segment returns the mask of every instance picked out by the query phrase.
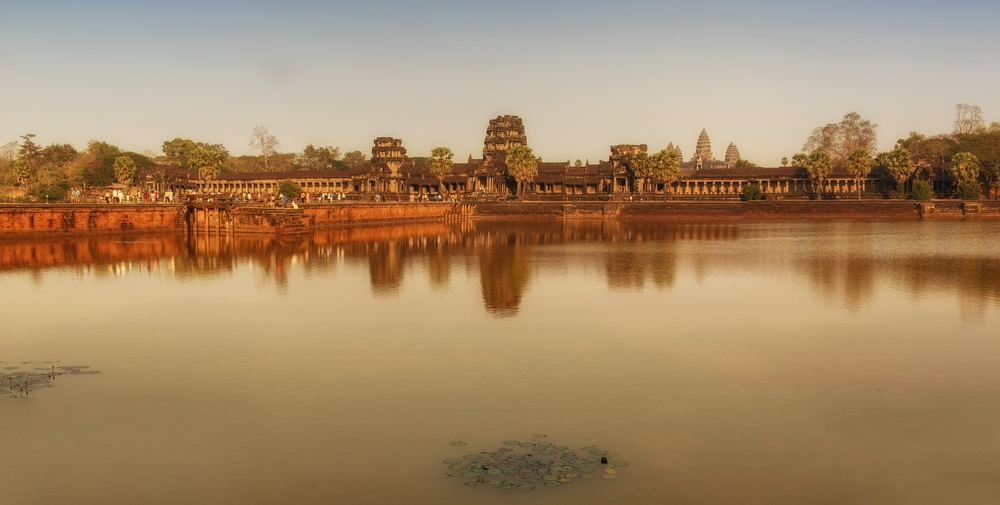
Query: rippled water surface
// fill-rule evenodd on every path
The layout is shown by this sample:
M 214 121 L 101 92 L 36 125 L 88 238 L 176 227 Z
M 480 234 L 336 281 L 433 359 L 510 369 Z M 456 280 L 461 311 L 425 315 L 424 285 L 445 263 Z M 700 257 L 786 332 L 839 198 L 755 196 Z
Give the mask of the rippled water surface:
M 328 231 L 298 241 L 249 238 L 154 236 L 0 242 L 0 359 L 3 372 L 85 364 L 101 374 L 66 374 L 22 397 L 8 387 L 0 392 L 0 504 L 467 503 L 690 503 L 990 504 L 1000 501 L 1000 223 L 899 221 L 694 224 L 597 222 L 432 224 Z M 443 460 L 501 447 L 504 440 L 529 440 L 535 433 L 574 448 L 595 444 L 630 462 L 614 480 L 591 479 L 526 492 L 463 484 L 464 478 L 447 477 Z

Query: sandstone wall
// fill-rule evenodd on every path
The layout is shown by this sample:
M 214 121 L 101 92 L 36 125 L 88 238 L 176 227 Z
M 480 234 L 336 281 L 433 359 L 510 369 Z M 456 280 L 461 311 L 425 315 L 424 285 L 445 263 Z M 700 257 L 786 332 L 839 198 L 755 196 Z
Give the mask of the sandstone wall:
M 48 204 L 44 205 L 0 205 L 0 237 L 18 236 L 98 233 L 102 234 L 128 232 L 181 232 L 185 230 L 184 209 L 181 205 L 125 205 Z
M 418 203 L 383 203 L 361 204 L 309 205 L 302 206 L 303 212 L 310 225 L 320 228 L 354 224 L 383 222 L 384 223 L 443 219 L 452 213 L 453 205 L 449 203 L 439 203 L 422 202 Z
M 681 201 L 629 203 L 607 203 L 591 202 L 569 203 L 537 203 L 533 202 L 511 203 L 475 203 L 472 217 L 484 219 L 512 219 L 519 220 L 540 217 L 572 219 L 604 218 L 699 221 L 742 219 L 877 218 L 921 218 L 918 202 L 890 200 L 865 200 L 859 201 L 838 200 L 830 201 L 697 202 Z M 1000 201 L 980 201 L 966 207 L 961 201 L 934 201 L 932 211 L 924 214 L 923 218 L 1000 218 Z

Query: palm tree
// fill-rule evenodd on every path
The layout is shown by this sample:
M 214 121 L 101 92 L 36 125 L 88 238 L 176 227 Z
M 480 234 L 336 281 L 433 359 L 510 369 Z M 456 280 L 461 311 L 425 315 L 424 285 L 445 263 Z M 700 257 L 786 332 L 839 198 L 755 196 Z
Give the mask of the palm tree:
M 517 198 L 521 199 L 523 192 L 523 181 L 533 179 L 538 174 L 538 161 L 534 156 L 530 147 L 523 145 L 514 147 L 508 152 L 506 160 L 507 170 L 508 174 L 517 181 Z
M 871 154 L 867 149 L 862 148 L 858 148 L 851 151 L 848 156 L 848 171 L 855 179 L 856 187 L 859 200 L 861 196 L 861 179 L 869 173 L 874 164 L 874 160 Z
M 898 145 L 893 151 L 880 153 L 875 159 L 875 164 L 883 168 L 897 183 L 897 191 L 901 198 L 905 191 L 905 183 L 914 172 L 915 166 L 909 151 Z
M 646 181 L 652 174 L 652 165 L 650 157 L 645 151 L 639 151 L 632 155 L 629 163 L 629 167 L 633 173 L 635 186 L 641 194 Z
M 443 187 L 443 178 L 452 173 L 453 167 L 453 153 L 449 148 L 443 147 L 437 147 L 431 150 L 431 156 L 429 162 L 429 172 L 439 180 L 439 187 Z
M 814 189 L 816 190 L 817 198 L 820 198 L 824 188 L 826 180 L 833 168 L 831 158 L 827 152 L 823 151 L 814 151 L 805 161 L 805 167 L 814 184 Z
M 664 198 L 667 194 L 667 189 L 676 178 L 679 171 L 680 163 L 680 159 L 677 151 L 669 148 L 655 153 L 651 158 L 652 172 L 654 176 L 661 178 L 664 182 Z

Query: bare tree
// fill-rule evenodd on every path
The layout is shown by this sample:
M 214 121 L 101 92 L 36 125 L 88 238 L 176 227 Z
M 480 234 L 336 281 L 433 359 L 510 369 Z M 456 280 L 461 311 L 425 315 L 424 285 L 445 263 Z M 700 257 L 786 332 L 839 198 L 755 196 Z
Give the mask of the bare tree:
M 982 111 L 979 106 L 971 105 L 964 103 L 960 103 L 955 106 L 954 134 L 959 135 L 977 133 L 985 129 L 985 123 L 982 115 Z
M 0 146 L 0 170 L 6 170 L 6 169 L 10 162 L 17 158 L 19 147 L 19 143 L 16 141 L 12 141 Z
M 872 152 L 877 151 L 877 142 L 876 129 L 878 125 L 864 119 L 856 112 L 848 112 L 843 118 L 841 122 L 829 124 L 825 126 L 816 128 L 807 140 L 803 148 L 806 153 L 825 152 L 829 154 L 833 167 L 844 167 L 848 165 L 850 153 L 855 150 L 862 149 Z
M 258 126 L 253 129 L 249 146 L 261 151 L 263 155 L 264 159 L 265 170 L 270 170 L 269 163 L 269 158 L 278 152 L 276 150 L 281 144 L 275 136 L 270 134 L 265 126 Z

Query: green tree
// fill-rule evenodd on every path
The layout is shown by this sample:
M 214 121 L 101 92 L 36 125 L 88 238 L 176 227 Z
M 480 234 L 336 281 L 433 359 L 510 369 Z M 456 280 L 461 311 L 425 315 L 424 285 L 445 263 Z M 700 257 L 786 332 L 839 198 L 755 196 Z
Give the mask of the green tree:
M 781 162 L 782 166 L 787 166 L 789 162 L 789 159 L 786 157 L 782 157 Z
M 176 138 L 172 140 L 166 141 L 162 144 L 162 151 L 167 160 L 168 164 L 180 167 L 185 169 L 192 168 L 191 161 L 191 157 L 196 150 L 200 148 L 215 151 L 223 161 L 229 157 L 229 151 L 221 144 L 210 144 L 202 142 L 196 142 L 189 139 Z
M 992 198 L 996 198 L 1000 192 L 1000 163 L 996 162 L 989 163 L 983 163 L 982 170 L 983 177 L 988 186 Z
M 448 175 L 452 173 L 453 167 L 452 159 L 454 155 L 450 149 L 445 147 L 437 147 L 432 149 L 430 158 L 428 164 L 428 169 L 431 174 L 439 180 L 439 187 L 443 186 L 443 179 Z
M 668 187 L 671 187 L 671 183 L 677 178 L 680 166 L 680 159 L 677 151 L 673 149 L 668 148 L 655 153 L 651 158 L 651 164 L 653 175 L 664 181 L 664 194 L 666 195 Z
M 73 161 L 79 154 L 75 148 L 69 144 L 52 144 L 42 149 L 39 153 L 41 163 L 48 163 L 60 168 Z
M 69 186 L 65 172 L 59 167 L 52 163 L 43 163 L 38 167 L 36 181 L 30 187 L 28 193 L 32 196 L 40 200 L 50 201 L 55 200 L 64 200 L 66 196 Z
M 744 159 L 738 159 L 733 165 L 733 169 L 743 169 L 758 168 L 759 166 L 755 163 L 751 161 Z
M 334 166 L 334 162 L 340 158 L 340 148 L 329 146 L 316 148 L 312 144 L 308 144 L 301 155 L 296 156 L 294 164 L 308 170 L 326 170 L 330 169 Z
M 891 177 L 897 182 L 897 194 L 902 198 L 905 194 L 905 183 L 913 174 L 915 170 L 915 165 L 908 150 L 898 145 L 893 151 L 880 153 L 875 157 L 875 165 L 880 167 Z
M 302 191 L 301 187 L 294 182 L 290 180 L 284 180 L 279 183 L 278 190 L 279 195 L 283 195 L 287 197 L 292 199 L 301 197 Z
M 824 189 L 826 180 L 833 169 L 832 161 L 830 155 L 823 151 L 816 151 L 806 157 L 805 162 L 805 167 L 813 183 L 814 190 L 819 197 Z
M 218 151 L 203 147 L 196 147 L 189 155 L 189 160 L 190 166 L 198 172 L 200 177 L 207 180 L 213 179 L 221 172 L 222 166 L 222 156 Z
M 979 186 L 979 172 L 982 167 L 976 155 L 968 152 L 962 152 L 951 157 L 951 164 L 948 168 L 948 171 L 955 180 L 961 193 L 963 184 L 967 188 L 973 185 Z M 963 195 L 962 199 L 967 199 Z
M 23 186 L 26 184 L 31 175 L 31 170 L 27 161 L 23 159 L 15 159 L 10 162 L 8 168 L 13 177 L 18 181 L 18 185 Z
M 930 181 L 919 179 L 913 182 L 912 189 L 912 195 L 914 200 L 927 201 L 931 200 L 933 196 L 933 191 Z
M 858 148 L 853 150 L 849 153 L 847 169 L 849 173 L 855 180 L 855 185 L 859 200 L 861 196 L 861 181 L 871 170 L 874 165 L 874 159 L 869 151 L 863 148 Z
M 742 200 L 747 201 L 754 201 L 763 200 L 763 193 L 761 188 L 758 183 L 749 183 L 743 187 Z
M 32 141 L 36 135 L 31 133 L 20 136 L 23 140 L 20 146 L 18 156 L 27 162 L 30 168 L 33 170 L 37 167 L 40 155 L 40 147 Z
M 974 154 L 980 163 L 983 180 L 989 187 L 991 195 L 995 197 L 1000 186 L 1000 131 L 992 132 L 987 131 L 979 133 L 963 135 L 959 138 L 950 154 L 952 158 L 959 153 L 966 152 Z
M 361 165 L 365 162 L 366 158 L 365 154 L 360 151 L 356 150 L 345 153 L 343 161 L 349 168 Z
M 633 173 L 635 187 L 641 195 L 648 179 L 653 173 L 653 166 L 649 154 L 644 151 L 638 151 L 632 155 L 628 163 L 629 167 Z
M 506 162 L 508 175 L 514 178 L 517 183 L 517 198 L 520 199 L 523 194 L 523 182 L 534 178 L 538 172 L 538 160 L 534 156 L 531 148 L 526 145 L 522 145 L 514 147 L 507 152 Z
M 136 164 L 130 157 L 124 156 L 120 156 L 115 159 L 113 166 L 116 179 L 120 184 L 130 186 L 133 182 L 137 172 Z
M 97 187 L 108 186 L 116 181 L 113 167 L 114 161 L 117 157 L 123 154 L 118 147 L 102 141 L 92 140 L 87 143 L 87 150 L 77 159 L 80 183 Z
M 189 159 L 190 155 L 197 147 L 196 143 L 189 139 L 175 138 L 175 139 L 163 142 L 161 149 L 167 160 L 167 164 L 178 166 L 182 168 L 190 168 Z

